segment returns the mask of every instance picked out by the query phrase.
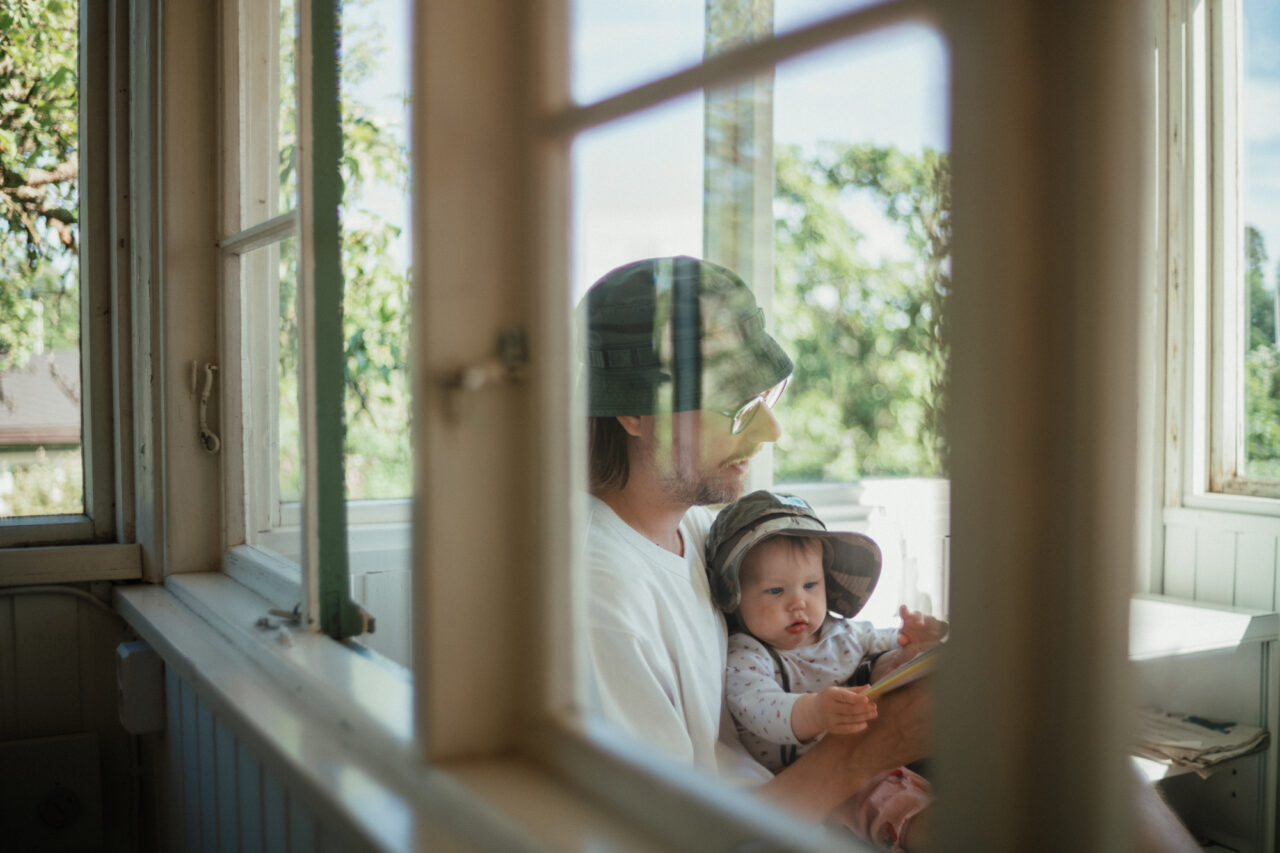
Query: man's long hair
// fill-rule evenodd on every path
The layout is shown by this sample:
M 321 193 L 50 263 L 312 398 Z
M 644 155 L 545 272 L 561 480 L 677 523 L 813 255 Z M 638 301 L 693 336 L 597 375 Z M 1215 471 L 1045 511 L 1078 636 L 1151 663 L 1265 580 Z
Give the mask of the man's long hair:
M 592 494 L 623 489 L 627 484 L 629 477 L 628 435 L 616 417 L 591 417 L 589 421 L 589 483 Z

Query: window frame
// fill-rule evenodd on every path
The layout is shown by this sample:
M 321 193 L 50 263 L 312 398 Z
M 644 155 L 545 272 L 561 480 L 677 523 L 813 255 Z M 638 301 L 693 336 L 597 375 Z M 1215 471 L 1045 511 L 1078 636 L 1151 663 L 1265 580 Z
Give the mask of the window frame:
M 80 133 L 77 148 L 80 158 L 78 220 L 80 231 L 78 266 L 79 276 L 82 477 L 84 512 L 50 516 L 20 516 L 0 518 L 0 548 L 109 543 L 121 536 L 128 541 L 133 515 L 130 473 L 122 462 L 129 446 L 109 415 L 117 406 L 117 382 L 123 371 L 113 357 L 116 339 L 128 328 L 120 312 L 118 282 L 127 280 L 127 255 L 111 249 L 128 205 L 115 170 L 120 160 L 119 100 L 113 94 L 122 72 L 114 47 L 120 26 L 105 5 L 82 0 L 79 4 L 78 110 Z
M 265 27 L 252 14 L 279 15 L 276 6 L 231 1 L 222 5 L 220 55 L 223 101 L 221 105 L 222 163 L 218 248 L 223 320 L 222 363 L 227 366 L 227 430 L 224 452 L 224 569 L 286 609 L 295 597 L 303 626 L 341 640 L 367 630 L 371 620 L 350 599 L 344 493 L 343 359 L 341 327 L 342 282 L 338 213 L 343 186 L 338 170 L 342 151 L 337 88 L 338 4 L 329 0 L 298 0 L 295 44 L 297 108 L 297 195 L 295 208 L 271 216 L 272 199 L 245 204 L 246 181 L 261 180 L 274 189 L 274 158 L 253 159 L 260 142 L 274 140 L 278 106 L 270 99 L 254 98 L 247 88 L 260 84 L 264 66 L 268 90 L 279 65 L 272 46 L 279 41 L 270 19 Z M 278 390 L 241 366 L 272 356 L 277 325 L 249 310 L 240 266 L 249 252 L 278 245 L 291 237 L 298 240 L 299 409 L 303 490 L 300 508 L 301 557 L 296 564 L 249 543 L 264 519 L 273 530 L 284 521 L 276 480 L 267 473 L 276 469 Z M 266 445 L 248 440 L 254 420 L 261 425 L 265 411 L 273 441 Z M 244 50 L 269 55 L 267 63 L 245 61 Z
M 1241 20 L 1238 0 L 1208 0 L 1198 5 L 1182 0 L 1166 0 L 1164 126 L 1167 170 L 1163 184 L 1166 230 L 1165 286 L 1168 317 L 1166 355 L 1165 506 L 1280 516 L 1280 480 L 1239 474 L 1244 462 L 1243 390 L 1245 369 L 1242 336 L 1246 334 L 1247 313 L 1241 280 L 1243 241 L 1240 212 Z
M 956 54 L 957 283 L 982 282 L 960 306 L 968 333 L 957 350 L 956 565 L 964 571 L 951 666 L 939 675 L 939 705 L 948 707 L 939 772 L 959 784 L 967 766 L 987 767 L 983 785 L 953 784 L 940 820 L 956 849 L 1010 849 L 1077 836 L 1082 847 L 1127 849 L 1128 780 L 1123 771 L 1124 631 L 1130 578 L 1116 569 L 1128 558 L 1134 376 L 1112 372 L 1139 360 L 1132 333 L 1142 213 L 1126 121 L 1142 107 L 1141 11 L 1101 2 L 1066 11 L 1036 1 L 882 2 L 581 107 L 569 105 L 565 80 L 567 1 L 490 4 L 417 3 L 415 23 L 415 252 L 414 459 L 415 660 L 413 753 L 394 747 L 375 752 L 376 772 L 409 798 L 424 765 L 468 786 L 464 800 L 491 800 L 527 821 L 538 791 L 567 778 L 577 798 L 613 804 L 612 817 L 688 850 L 763 839 L 787 848 L 817 845 L 808 826 L 580 723 L 582 650 L 571 629 L 586 602 L 573 564 L 584 467 L 581 419 L 572 416 L 572 339 L 567 301 L 567 145 L 577 130 L 640 110 L 706 82 L 772 65 L 786 56 L 910 17 L 936 15 Z M 524 378 L 459 393 L 447 381 L 463 365 L 489 363 L 502 330 L 527 323 L 532 359 Z M 255 690 L 276 682 L 254 665 L 266 646 L 289 674 L 304 667 L 315 644 L 346 653 L 322 637 L 307 636 L 293 652 L 240 620 L 235 626 L 253 652 L 246 679 Z M 199 606 L 206 586 L 235 587 L 227 577 L 172 578 L 166 590 L 129 591 L 172 616 L 168 593 L 180 591 Z M 1031 347 L 1023 330 L 1046 320 L 1078 362 Z M 347 676 L 366 662 L 344 653 L 328 690 L 347 701 L 367 700 Z M 330 723 L 334 744 L 349 737 L 345 708 L 310 704 L 305 719 Z M 1062 715 L 1062 738 L 1045 739 L 1023 712 L 1027 706 Z M 1054 263 L 1063 230 L 1088 234 L 1073 268 Z M 458 816 L 417 798 L 424 824 L 459 829 Z M 499 821 L 486 808 L 481 819 L 460 828 L 468 840 L 485 839 Z M 1070 415 L 1049 425 L 1025 401 L 1051 399 Z M 1059 639 L 1034 661 L 1024 651 L 1031 630 Z M 493 616 L 480 632 L 468 607 L 482 606 Z M 1046 766 L 1057 775 L 1037 786 L 1025 781 Z M 179 522 L 202 520 L 196 508 L 177 513 Z M 1068 802 L 1061 790 L 1088 791 L 1092 796 Z M 1044 110 L 1048 96 L 1059 97 L 1063 110 Z M 240 671 L 204 674 L 234 682 Z M 180 643 L 181 629 L 156 634 Z M 1041 158 L 1044 140 L 1062 141 Z M 1028 47 L 1058 45 L 1052 56 Z M 294 729 L 264 735 L 292 740 Z
M 1087 44 L 1096 32 L 1093 14 L 1059 15 L 1020 3 L 1014 16 L 1002 4 L 960 3 L 943 11 L 926 2 L 880 3 L 713 59 L 585 106 L 572 105 L 564 78 L 566 3 L 550 1 L 534 11 L 510 11 L 509 26 L 542 48 L 515 76 L 533 85 L 513 92 L 500 84 L 527 46 L 508 44 L 473 13 L 424 4 L 417 20 L 415 137 L 436 145 L 414 145 L 419 196 L 414 216 L 419 277 L 414 322 L 423 346 L 416 355 L 415 564 L 425 566 L 415 590 L 417 683 L 417 728 L 427 759 L 447 765 L 518 748 L 678 846 L 695 849 L 700 827 L 723 846 L 761 837 L 804 848 L 793 820 L 748 799 L 708 787 L 688 770 L 639 753 L 574 716 L 586 704 L 575 674 L 584 658 L 569 626 L 581 617 L 585 594 L 571 567 L 581 511 L 583 425 L 570 415 L 573 358 L 568 310 L 567 146 L 577 132 L 860 32 L 937 12 L 963 52 L 961 100 L 975 111 L 963 124 L 973 174 L 989 179 L 994 169 L 978 155 L 1003 154 L 1000 186 L 1026 204 L 1039 180 L 1066 196 L 1079 188 L 1035 166 L 1037 106 L 1048 90 L 1081 97 L 1073 117 L 1116 167 L 1134 148 L 1111 130 L 1147 95 L 1141 85 L 1111 89 L 1056 73 L 1024 52 L 1026 44 L 1068 28 L 1068 60 L 1083 72 L 1098 56 Z M 1052 823 L 1012 826 L 1009 812 L 1053 818 L 1079 835 L 1126 849 L 1128 782 L 1122 761 L 1123 633 L 1131 573 L 1112 571 L 1129 551 L 1132 531 L 1124 527 L 1132 373 L 1119 379 L 1121 394 L 1092 396 L 1111 370 L 1095 348 L 1080 367 L 1028 356 L 1008 327 L 1037 319 L 1058 299 L 1051 286 L 1066 283 L 1072 298 L 1117 308 L 1115 325 L 1099 330 L 1082 322 L 1062 333 L 1075 345 L 1102 337 L 1115 355 L 1137 356 L 1127 327 L 1137 297 L 1116 284 L 1135 281 L 1132 253 L 1083 252 L 1091 274 L 1074 279 L 1027 254 L 1005 252 L 1006 241 L 1022 236 L 1052 258 L 1058 228 L 1105 222 L 1130 249 L 1137 243 L 1140 173 L 1119 189 L 1090 182 L 1088 199 L 1120 202 L 1100 216 L 1067 205 L 1034 218 L 1003 209 L 966 178 L 956 194 L 998 238 L 965 227 L 957 278 L 989 272 L 998 289 L 966 314 L 976 331 L 962 350 L 964 391 L 955 411 L 968 431 L 956 458 L 1006 460 L 1013 449 L 1025 466 L 1004 465 L 960 476 L 967 537 L 957 561 L 995 601 L 963 597 L 956 616 L 1015 611 L 1037 599 L 1038 579 L 1011 559 L 1028 545 L 1018 532 L 1059 526 L 1058 515 L 1033 516 L 1029 503 L 1044 509 L 1044 481 L 1054 481 L 1053 505 L 1069 504 L 1094 534 L 1075 544 L 1097 558 L 1076 561 L 1070 584 L 1097 609 L 1086 631 L 1058 607 L 1054 624 L 1097 655 L 1056 656 L 1066 680 L 1101 688 L 1080 693 L 1095 706 L 1077 736 L 1049 745 L 1029 731 L 1015 740 L 973 738 L 964 726 L 984 727 L 990 708 L 971 694 L 948 729 L 958 747 L 943 758 L 993 768 L 1001 794 L 957 784 L 944 817 L 969 829 L 955 849 L 1011 848 L 1015 837 L 1053 837 Z M 446 394 L 431 382 L 460 360 L 488 358 L 491 336 L 513 312 L 532 321 L 531 408 L 523 385 L 509 390 L 506 401 L 468 399 L 467 436 L 432 407 Z M 979 634 L 958 643 L 953 675 L 940 679 L 939 692 L 956 701 L 966 693 L 960 674 L 980 674 L 1024 697 L 1054 692 L 1017 662 L 1009 624 L 975 626 Z M 1019 401 L 1049 386 L 1089 410 L 1064 428 L 1101 438 L 1085 447 L 1009 440 L 1009 429 L 1024 426 Z M 1114 769 L 1084 823 L 1048 791 L 1020 783 L 1017 767 L 1055 766 L 1061 779 L 1093 789 L 1100 763 Z M 465 627 L 452 602 L 482 598 L 505 618 L 471 649 L 445 652 L 437 641 Z M 493 691 L 517 691 L 533 733 L 513 736 L 510 707 L 471 706 L 454 694 L 460 673 L 475 675 Z M 1125 37 L 1142 35 L 1142 13 L 1090 7 Z M 1118 41 L 1108 42 L 1110 66 L 1143 83 L 1142 67 Z M 456 307 L 447 322 L 474 329 L 462 346 L 427 308 L 435 303 Z M 484 519 L 443 511 L 489 490 Z M 476 263 L 465 298 L 448 287 L 461 272 L 462 245 Z M 496 458 L 463 476 L 454 458 L 486 450 Z M 534 667 L 506 659 L 527 633 L 534 639 Z M 987 152 L 991 101 L 1008 141 Z M 466 109 L 469 121 L 457 140 L 433 131 Z M 976 524 L 970 506 L 1007 514 L 1008 525 Z M 1114 123 L 1094 132 L 1086 119 L 1090 105 L 1107 109 Z M 994 405 L 1012 427 L 979 430 Z M 1115 499 L 1099 501 L 1089 482 L 1115 486 Z M 537 422 L 500 420 L 511 411 L 533 411 Z M 452 92 L 430 84 L 441 79 L 468 83 Z M 466 578 L 431 568 L 464 563 Z M 1061 476 L 1088 462 L 1091 479 Z M 519 546 L 484 540 L 496 528 Z M 512 189 L 491 195 L 492 182 L 505 180 Z M 1033 443 L 1045 453 L 1040 459 L 1021 452 Z M 1008 568 L 1021 581 L 1011 586 L 999 574 Z M 1045 82 L 1067 77 L 1061 91 Z M 1080 166 L 1060 147 L 1058 158 Z

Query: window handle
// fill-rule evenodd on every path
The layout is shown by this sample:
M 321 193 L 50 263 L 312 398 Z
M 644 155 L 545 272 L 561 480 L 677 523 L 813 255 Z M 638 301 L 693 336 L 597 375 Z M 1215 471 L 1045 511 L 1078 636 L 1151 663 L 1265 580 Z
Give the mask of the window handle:
M 199 421 L 198 436 L 205 450 L 211 454 L 217 454 L 220 448 L 220 441 L 217 435 L 208 427 L 207 418 L 208 401 L 211 394 L 214 382 L 214 375 L 218 368 L 215 364 L 207 363 L 203 365 L 204 375 L 204 386 L 199 398 Z M 191 364 L 191 394 L 195 394 L 197 388 L 199 365 L 194 360 Z

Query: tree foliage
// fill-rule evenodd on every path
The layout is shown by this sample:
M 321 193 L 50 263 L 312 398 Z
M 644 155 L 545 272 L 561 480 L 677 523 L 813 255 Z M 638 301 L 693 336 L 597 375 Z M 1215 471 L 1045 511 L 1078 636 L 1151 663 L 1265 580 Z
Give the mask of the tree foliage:
M 77 271 L 78 127 L 77 106 L 78 4 L 64 0 L 0 0 L 0 371 L 23 366 L 34 352 L 77 340 Z
M 1265 283 L 1265 271 L 1268 255 L 1262 234 L 1254 226 L 1245 226 L 1245 280 L 1248 303 L 1248 327 L 1249 345 L 1246 353 L 1244 389 L 1246 473 L 1251 476 L 1280 477 L 1280 344 L 1276 335 L 1277 291 L 1280 287 L 1280 266 L 1272 287 L 1268 288 Z
M 944 422 L 948 352 L 945 302 L 950 289 L 950 174 L 946 155 L 929 149 L 915 156 L 889 146 L 829 144 L 809 155 L 792 146 L 777 151 L 775 314 L 777 332 L 796 362 L 793 383 L 778 413 L 784 427 L 775 463 L 778 480 L 850 480 L 867 475 L 941 475 L 946 469 Z M 878 214 L 880 228 L 893 237 L 874 241 L 854 223 L 853 211 L 864 211 L 869 204 Z
M 404 231 L 397 212 L 381 209 L 388 197 L 403 197 L 408 181 L 408 153 L 403 134 L 366 96 L 379 74 L 386 32 L 378 26 L 369 1 L 344 3 L 341 57 L 341 124 L 343 143 L 342 267 L 344 278 L 345 421 L 347 432 L 346 482 L 349 498 L 407 497 L 411 490 L 409 439 L 410 392 L 407 376 L 410 271 L 395 246 Z M 281 283 L 281 364 L 287 386 L 282 392 L 282 494 L 300 494 L 296 420 L 296 406 L 290 397 L 296 395 L 297 323 L 293 284 L 296 280 L 296 257 L 283 251 Z M 280 183 L 284 207 L 291 207 L 296 196 L 295 114 L 285 110 L 281 132 Z M 287 73 L 282 78 L 281 102 L 291 102 L 297 81 Z M 291 68 L 292 40 L 282 40 L 282 67 Z M 281 32 L 292 33 L 292 21 L 285 19 Z M 292 18 L 292 9 L 281 13 Z

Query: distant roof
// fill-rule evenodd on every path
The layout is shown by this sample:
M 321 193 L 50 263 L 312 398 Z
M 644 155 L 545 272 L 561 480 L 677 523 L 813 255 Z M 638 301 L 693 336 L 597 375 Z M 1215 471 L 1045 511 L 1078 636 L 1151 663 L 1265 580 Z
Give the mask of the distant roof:
M 79 353 L 73 349 L 35 355 L 24 368 L 0 373 L 0 446 L 52 444 L 78 444 L 80 440 L 80 402 L 81 390 Z

